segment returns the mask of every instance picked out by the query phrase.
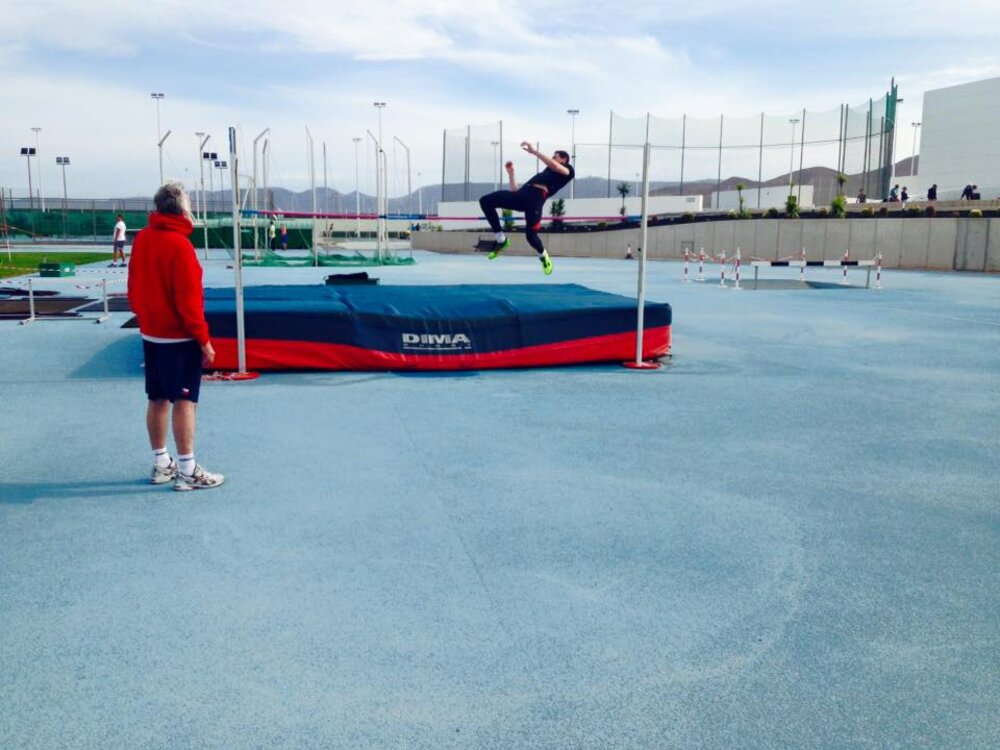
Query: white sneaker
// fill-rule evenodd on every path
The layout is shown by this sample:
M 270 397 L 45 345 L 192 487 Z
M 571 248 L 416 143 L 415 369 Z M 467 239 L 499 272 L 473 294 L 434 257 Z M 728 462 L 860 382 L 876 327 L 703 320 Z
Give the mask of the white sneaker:
M 200 489 L 208 489 L 217 487 L 223 484 L 225 477 L 221 474 L 208 472 L 201 466 L 197 464 L 191 476 L 185 475 L 178 471 L 174 479 L 174 490 L 179 491 L 186 491 Z
M 178 470 L 175 460 L 171 458 L 169 464 L 165 467 L 154 464 L 152 468 L 150 479 L 150 483 L 157 485 L 164 484 L 171 481 L 176 477 Z

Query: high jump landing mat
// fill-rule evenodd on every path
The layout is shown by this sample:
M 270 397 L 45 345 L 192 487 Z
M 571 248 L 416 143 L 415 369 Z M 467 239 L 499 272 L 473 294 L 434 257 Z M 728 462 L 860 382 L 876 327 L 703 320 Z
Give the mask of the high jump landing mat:
M 451 370 L 536 367 L 627 360 L 636 355 L 637 302 L 633 299 L 574 284 L 560 285 L 331 286 L 255 286 L 244 289 L 246 367 L 251 370 L 321 369 L 326 370 Z M 206 289 L 205 310 L 217 356 L 214 367 L 229 370 L 238 368 L 235 289 Z M 656 359 L 669 354 L 672 312 L 669 303 L 644 302 L 643 359 Z

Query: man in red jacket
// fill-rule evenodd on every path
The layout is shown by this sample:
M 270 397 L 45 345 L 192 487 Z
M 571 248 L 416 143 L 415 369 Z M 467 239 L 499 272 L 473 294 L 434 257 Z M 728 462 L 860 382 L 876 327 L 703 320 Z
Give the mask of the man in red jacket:
M 197 405 L 203 367 L 211 364 L 215 356 L 204 315 L 202 270 L 188 237 L 193 229 L 189 198 L 180 183 L 167 183 L 160 188 L 154 197 L 156 211 L 149 216 L 149 224 L 134 239 L 128 282 L 128 296 L 130 307 L 137 317 L 143 341 L 146 389 L 148 400 L 146 424 L 154 459 L 150 480 L 153 484 L 174 483 L 174 489 L 181 491 L 213 488 L 223 484 L 224 475 L 209 472 L 196 463 L 194 454 Z M 177 453 L 176 462 L 167 452 L 168 423 L 172 424 Z

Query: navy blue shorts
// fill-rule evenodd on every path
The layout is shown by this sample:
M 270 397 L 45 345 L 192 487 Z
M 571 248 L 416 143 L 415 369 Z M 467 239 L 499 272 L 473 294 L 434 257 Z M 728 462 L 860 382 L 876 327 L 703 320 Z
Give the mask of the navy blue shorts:
M 172 343 L 153 343 L 143 339 L 146 392 L 149 400 L 158 400 L 165 399 L 173 402 L 180 398 L 198 403 L 202 371 L 202 353 L 200 345 L 195 341 Z
M 114 248 L 117 250 L 124 250 L 125 246 L 125 241 L 115 241 L 114 244 Z

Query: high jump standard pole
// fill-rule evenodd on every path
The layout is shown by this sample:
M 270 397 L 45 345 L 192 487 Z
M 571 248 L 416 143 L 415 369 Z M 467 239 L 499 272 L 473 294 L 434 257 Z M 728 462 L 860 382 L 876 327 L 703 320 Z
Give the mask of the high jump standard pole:
M 242 258 L 240 228 L 240 207 L 238 183 L 238 164 L 236 127 L 229 127 L 229 133 L 233 234 L 233 244 L 235 256 L 235 303 L 237 323 L 237 340 L 238 374 L 246 375 L 246 365 L 245 337 L 244 322 L 244 306 L 242 272 Z
M 634 362 L 626 362 L 624 366 L 634 369 L 655 369 L 660 367 L 659 362 L 644 362 L 642 358 L 644 329 L 644 309 L 646 258 L 648 254 L 648 209 L 650 145 L 649 138 L 650 116 L 647 112 L 645 139 L 643 149 L 643 158 L 640 247 L 638 270 L 636 355 Z

